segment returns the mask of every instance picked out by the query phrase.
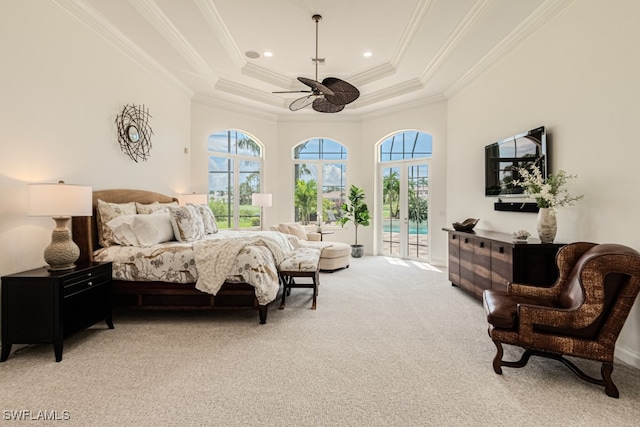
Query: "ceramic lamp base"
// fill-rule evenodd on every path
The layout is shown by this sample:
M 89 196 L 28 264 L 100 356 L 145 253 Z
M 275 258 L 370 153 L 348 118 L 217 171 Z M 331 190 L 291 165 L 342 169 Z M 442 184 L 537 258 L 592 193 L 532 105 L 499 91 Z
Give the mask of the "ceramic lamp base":
M 73 269 L 80 254 L 79 248 L 71 238 L 71 232 L 67 225 L 71 217 L 55 217 L 56 227 L 52 233 L 52 239 L 50 245 L 44 250 L 44 257 L 45 261 L 48 265 L 48 270 L 53 271 Z

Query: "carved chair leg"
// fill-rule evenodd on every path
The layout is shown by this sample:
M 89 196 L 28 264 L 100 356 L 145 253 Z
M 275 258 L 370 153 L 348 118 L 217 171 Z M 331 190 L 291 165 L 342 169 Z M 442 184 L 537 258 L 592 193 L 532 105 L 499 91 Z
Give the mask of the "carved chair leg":
M 502 374 L 501 363 L 502 365 L 503 349 L 502 345 L 500 342 L 493 340 L 493 342 L 497 348 L 497 352 L 493 360 L 493 368 L 496 374 Z
M 605 392 L 607 396 L 615 398 L 619 398 L 619 392 L 617 388 L 613 382 L 611 378 L 611 374 L 613 370 L 613 365 L 610 363 L 602 363 L 601 372 L 604 383 L 605 388 Z

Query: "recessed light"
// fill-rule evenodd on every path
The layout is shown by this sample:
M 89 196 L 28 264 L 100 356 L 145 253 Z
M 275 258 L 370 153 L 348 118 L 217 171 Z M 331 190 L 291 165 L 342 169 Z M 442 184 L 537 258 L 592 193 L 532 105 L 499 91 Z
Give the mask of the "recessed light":
M 363 55 L 364 57 L 368 58 L 372 56 L 372 52 L 368 51 L 366 52 L 364 52 Z
M 256 59 L 260 57 L 260 54 L 257 52 L 253 51 L 248 51 L 244 54 L 249 58 L 254 59 Z
M 266 57 L 272 57 L 273 55 L 273 53 L 269 51 L 265 51 L 264 53 L 263 51 L 263 55 Z

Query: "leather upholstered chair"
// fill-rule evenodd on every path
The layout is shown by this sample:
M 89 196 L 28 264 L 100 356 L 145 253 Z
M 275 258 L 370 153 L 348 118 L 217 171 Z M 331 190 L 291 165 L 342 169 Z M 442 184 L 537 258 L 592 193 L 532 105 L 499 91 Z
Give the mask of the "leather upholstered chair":
M 483 303 L 489 326 L 488 332 L 498 350 L 492 364 L 496 374 L 502 374 L 502 367 L 524 367 L 531 356 L 549 357 L 562 362 L 582 379 L 604 387 L 608 396 L 619 398 L 619 391 L 611 379 L 616 341 L 640 288 L 640 254 L 633 249 L 617 244 L 574 243 L 564 246 L 558 253 L 556 259 L 560 277 L 552 287 L 539 287 L 509 283 L 507 291 L 485 290 L 483 294 Z M 601 378 L 592 378 L 563 356 L 569 356 L 601 362 Z M 515 345 L 525 349 L 520 361 L 503 361 L 503 344 Z

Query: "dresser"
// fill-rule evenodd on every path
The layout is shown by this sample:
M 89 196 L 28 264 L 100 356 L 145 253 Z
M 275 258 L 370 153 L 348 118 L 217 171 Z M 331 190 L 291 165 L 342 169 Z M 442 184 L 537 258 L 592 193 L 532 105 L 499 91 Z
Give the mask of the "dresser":
M 537 239 L 530 238 L 527 243 L 516 243 L 510 234 L 486 230 L 476 230 L 469 232 L 457 231 L 452 229 L 444 228 L 448 233 L 448 261 L 449 279 L 453 285 L 457 286 L 481 300 L 484 289 L 506 290 L 508 282 L 520 283 L 541 286 L 551 286 L 557 279 L 559 273 L 555 262 L 555 258 L 558 251 L 564 244 L 557 243 L 543 244 Z
M 113 329 L 111 297 L 112 263 L 79 264 L 75 269 L 60 271 L 48 271 L 45 267 L 1 277 L 2 350 L 0 362 L 4 362 L 8 357 L 13 344 L 53 343 L 56 362 L 62 360 L 63 339 L 73 333 L 91 326 L 99 321 L 104 320 L 109 329 Z

